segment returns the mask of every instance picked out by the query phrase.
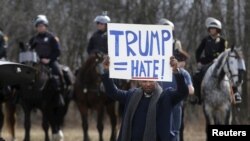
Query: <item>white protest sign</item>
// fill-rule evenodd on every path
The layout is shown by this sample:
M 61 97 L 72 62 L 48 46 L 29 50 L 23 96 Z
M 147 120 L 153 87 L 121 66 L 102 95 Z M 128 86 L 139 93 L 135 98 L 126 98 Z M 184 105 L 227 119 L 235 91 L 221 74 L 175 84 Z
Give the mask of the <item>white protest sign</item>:
M 109 68 L 111 78 L 126 79 L 142 80 L 163 81 L 172 81 L 172 71 L 169 62 L 172 55 L 172 49 L 173 43 L 172 30 L 170 26 L 164 25 L 154 25 L 132 24 L 124 24 L 108 23 L 108 52 L 110 59 L 110 70 Z

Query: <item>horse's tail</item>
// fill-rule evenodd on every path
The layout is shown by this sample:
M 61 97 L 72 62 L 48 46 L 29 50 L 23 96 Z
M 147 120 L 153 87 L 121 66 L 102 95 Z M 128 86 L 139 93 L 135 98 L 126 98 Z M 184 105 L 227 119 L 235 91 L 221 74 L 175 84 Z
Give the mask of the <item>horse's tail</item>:
M 15 138 L 15 121 L 16 117 L 15 113 L 16 113 L 15 105 L 9 101 L 7 101 L 4 106 L 4 114 L 5 116 L 4 121 L 5 121 L 8 132 L 11 134 L 12 138 Z

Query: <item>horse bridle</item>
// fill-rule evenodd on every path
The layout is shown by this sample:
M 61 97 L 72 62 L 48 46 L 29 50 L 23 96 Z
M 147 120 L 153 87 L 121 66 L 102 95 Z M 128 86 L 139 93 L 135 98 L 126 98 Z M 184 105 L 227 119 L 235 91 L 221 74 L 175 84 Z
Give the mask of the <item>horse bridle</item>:
M 95 69 L 96 73 L 97 77 L 96 75 L 97 79 L 99 77 L 101 77 L 101 73 L 99 72 L 100 66 L 99 66 L 101 62 L 101 58 L 100 55 L 96 54 L 95 53 L 95 58 L 93 59 L 95 59 L 93 68 Z M 100 94 L 100 90 L 99 83 L 102 81 L 98 81 L 96 82 L 94 87 L 88 87 L 90 88 L 84 87 L 83 89 L 83 93 L 92 92 L 94 92 L 98 94 L 99 96 Z M 92 69 L 92 67 L 87 68 L 90 69 Z M 86 83 L 85 81 L 84 83 Z
M 228 61 L 230 57 L 236 58 L 238 60 L 240 58 L 238 53 L 234 50 L 234 53 L 237 55 L 230 55 L 230 51 L 228 56 L 229 57 L 227 57 L 225 65 L 227 65 L 228 71 L 229 73 L 226 73 L 230 81 L 231 82 L 233 82 L 233 78 L 236 77 L 240 78 L 239 77 L 239 73 L 237 74 L 233 74 L 230 68 L 230 66 L 229 61 Z M 229 74 L 229 77 L 228 75 Z

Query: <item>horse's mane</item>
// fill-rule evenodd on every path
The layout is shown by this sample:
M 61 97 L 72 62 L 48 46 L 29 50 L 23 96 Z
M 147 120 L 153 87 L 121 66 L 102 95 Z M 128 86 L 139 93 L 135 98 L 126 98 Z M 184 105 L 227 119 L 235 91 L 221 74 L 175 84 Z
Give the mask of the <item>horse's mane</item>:
M 230 49 L 227 49 L 219 55 L 215 62 L 213 69 L 213 73 L 212 71 L 213 76 L 219 78 L 219 83 L 224 77 L 225 73 L 222 68 L 223 68 L 224 64 L 225 64 L 230 51 L 232 51 L 231 47 Z M 240 48 L 236 48 L 232 49 L 235 51 L 237 57 L 239 58 L 243 58 Z
M 98 75 L 93 73 L 95 73 L 95 70 L 94 70 L 97 63 L 96 64 L 96 59 L 99 59 L 95 56 L 90 56 L 84 63 L 80 69 L 79 71 L 79 75 L 78 79 L 80 79 L 80 83 L 81 82 L 85 84 L 93 83 L 94 81 L 92 77 L 93 75 L 96 76 Z
M 226 50 L 220 54 L 216 60 L 215 59 L 215 63 L 214 65 L 212 74 L 213 76 L 218 78 L 219 80 L 219 82 L 224 78 L 225 74 L 225 73 L 222 68 L 223 68 L 223 67 L 226 62 L 227 57 L 229 54 L 230 49 L 228 49 Z

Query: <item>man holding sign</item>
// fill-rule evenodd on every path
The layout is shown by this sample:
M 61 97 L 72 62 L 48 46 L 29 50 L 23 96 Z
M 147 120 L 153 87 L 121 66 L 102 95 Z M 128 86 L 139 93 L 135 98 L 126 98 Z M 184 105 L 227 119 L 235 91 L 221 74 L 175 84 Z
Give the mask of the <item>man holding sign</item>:
M 172 109 L 175 105 L 185 98 L 188 94 L 188 89 L 185 83 L 184 78 L 182 74 L 178 72 L 177 61 L 173 56 L 170 60 L 170 66 L 172 67 L 173 71 L 176 81 L 177 87 L 178 87 L 176 91 L 168 90 L 163 90 L 156 81 L 150 81 L 146 80 L 138 81 L 141 87 L 139 88 L 132 89 L 128 91 L 124 91 L 116 88 L 114 84 L 112 79 L 109 78 L 108 70 L 110 69 L 109 64 L 114 62 L 109 63 L 109 59 L 107 58 L 104 60 L 103 65 L 105 72 L 103 75 L 103 79 L 104 85 L 108 95 L 121 103 L 125 104 L 125 109 L 123 117 L 123 120 L 119 136 L 118 141 L 170 141 L 170 123 L 170 117 Z

